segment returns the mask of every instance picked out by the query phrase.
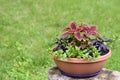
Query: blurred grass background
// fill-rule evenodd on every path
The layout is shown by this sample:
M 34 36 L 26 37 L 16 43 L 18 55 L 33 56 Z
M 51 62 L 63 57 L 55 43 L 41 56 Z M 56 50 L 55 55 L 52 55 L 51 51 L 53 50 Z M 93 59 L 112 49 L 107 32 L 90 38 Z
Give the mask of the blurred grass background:
M 102 34 L 104 36 L 102 37 L 113 39 L 114 41 L 110 47 L 112 51 L 112 56 L 109 60 L 105 67 L 114 70 L 116 70 L 120 71 L 120 48 L 120 28 L 119 30 L 120 25 L 119 20 L 120 22 L 120 0 L 0 0 L 0 65 L 0 80 L 47 80 L 47 72 L 50 67 L 54 65 L 54 64 L 46 50 L 48 48 L 51 46 L 52 41 L 56 36 L 56 34 L 60 34 L 62 28 L 67 26 L 71 21 L 75 21 L 79 23 L 87 23 L 90 25 L 97 25 L 98 27 L 98 32 Z

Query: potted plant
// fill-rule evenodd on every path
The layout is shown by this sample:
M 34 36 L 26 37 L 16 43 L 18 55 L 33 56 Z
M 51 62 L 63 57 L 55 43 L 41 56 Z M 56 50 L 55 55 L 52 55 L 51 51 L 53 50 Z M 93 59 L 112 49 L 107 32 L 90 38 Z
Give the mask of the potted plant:
M 105 39 L 103 39 L 101 35 L 96 31 L 96 26 L 89 26 L 86 24 L 82 24 L 78 25 L 76 22 L 72 22 L 67 26 L 69 27 L 64 28 L 63 31 L 62 35 L 58 38 L 56 39 L 54 43 L 56 44 L 53 48 L 49 50 L 49 52 L 54 61 L 62 74 L 72 77 L 79 77 L 81 78 L 94 76 L 98 74 L 100 72 L 107 60 L 111 55 L 111 50 L 107 47 L 105 43 L 107 42 L 111 42 L 111 40 Z

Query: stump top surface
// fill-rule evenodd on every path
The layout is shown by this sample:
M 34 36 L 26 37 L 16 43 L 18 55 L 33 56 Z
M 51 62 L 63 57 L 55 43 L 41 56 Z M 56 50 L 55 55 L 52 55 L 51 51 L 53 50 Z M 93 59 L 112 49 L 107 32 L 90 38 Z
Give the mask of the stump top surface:
M 51 80 L 120 80 L 120 72 L 116 71 L 114 71 L 107 69 L 103 68 L 102 70 L 103 70 L 101 73 L 94 77 L 81 79 L 77 78 L 73 78 L 62 75 L 57 67 L 53 67 L 49 69 L 48 74 L 48 79 Z

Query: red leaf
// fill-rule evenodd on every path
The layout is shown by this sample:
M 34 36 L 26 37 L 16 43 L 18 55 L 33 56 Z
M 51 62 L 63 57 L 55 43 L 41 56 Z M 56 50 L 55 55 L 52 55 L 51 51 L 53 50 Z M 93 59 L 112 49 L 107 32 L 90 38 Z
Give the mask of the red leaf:
M 96 26 L 91 26 L 90 29 L 92 31 L 96 31 Z
M 63 37 L 66 36 L 70 35 L 74 33 L 75 32 L 71 30 L 70 32 L 70 30 L 62 34 Z
M 88 31 L 86 34 L 87 37 L 90 37 L 91 35 L 90 31 L 89 33 Z
M 66 28 L 65 28 L 61 31 L 67 31 L 71 29 L 68 27 Z
M 88 26 L 87 24 L 86 24 L 81 24 L 82 28 L 86 28 L 87 30 Z
M 81 37 L 80 32 L 76 32 L 74 35 L 77 40 L 80 40 Z
M 68 33 L 74 33 L 76 31 L 74 30 L 69 30 Z
M 101 37 L 101 35 L 100 34 L 96 32 L 92 32 L 92 36 L 93 35 L 97 37 Z
M 77 23 L 75 22 L 71 22 L 69 26 L 71 29 L 76 29 Z
M 80 25 L 82 26 L 82 30 L 83 32 L 87 32 L 89 29 L 89 27 L 85 24 Z
M 62 34 L 63 37 L 69 35 L 71 33 L 66 32 Z
M 81 29 L 82 28 L 77 28 L 76 31 L 78 32 L 79 31 L 80 33 Z

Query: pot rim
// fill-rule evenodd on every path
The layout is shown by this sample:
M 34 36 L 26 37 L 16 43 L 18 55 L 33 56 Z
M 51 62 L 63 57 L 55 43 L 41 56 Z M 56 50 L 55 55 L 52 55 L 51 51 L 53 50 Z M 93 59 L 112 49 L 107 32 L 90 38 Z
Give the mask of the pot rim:
M 108 59 L 111 55 L 111 50 L 108 50 L 110 51 L 106 54 L 102 56 L 100 56 L 94 60 L 88 60 L 84 59 L 72 58 L 67 58 L 67 60 L 60 60 L 59 57 L 56 57 L 56 59 L 53 55 L 52 57 L 53 59 L 59 61 L 67 63 L 92 63 L 104 61 Z

